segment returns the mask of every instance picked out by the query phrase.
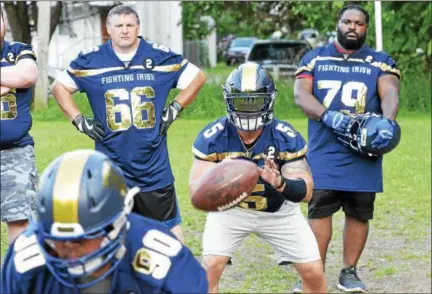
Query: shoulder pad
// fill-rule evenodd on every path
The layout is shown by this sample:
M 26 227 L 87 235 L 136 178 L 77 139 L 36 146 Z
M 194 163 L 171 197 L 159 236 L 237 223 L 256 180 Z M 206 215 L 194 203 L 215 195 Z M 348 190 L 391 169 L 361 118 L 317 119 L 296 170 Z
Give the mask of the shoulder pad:
M 149 54 L 149 58 L 153 60 L 155 66 L 157 67 L 156 70 L 167 71 L 178 71 L 182 67 L 187 64 L 187 60 L 183 58 L 183 56 L 174 52 L 169 48 L 165 46 L 155 43 L 147 43 L 147 49 Z
M 36 59 L 36 55 L 35 54 L 32 46 L 24 43 L 18 42 L 11 42 L 9 45 L 10 50 L 8 54 L 7 52 L 6 58 L 9 62 L 13 63 L 17 63 L 21 57 L 26 56 L 30 56 L 34 59 Z
M 274 128 L 275 136 L 274 136 L 280 145 L 280 153 L 281 159 L 286 160 L 290 160 L 295 159 L 301 157 L 305 155 L 307 150 L 307 146 L 306 142 L 300 133 L 296 131 L 292 125 L 285 121 L 275 120 L 274 123 L 275 123 Z
M 101 50 L 101 46 L 99 45 L 100 46 L 95 46 L 81 51 L 75 59 L 71 61 L 70 65 L 70 69 L 76 70 L 85 69 L 90 69 L 98 67 L 94 65 L 98 61 L 94 59 L 95 55 L 99 55 Z
M 215 148 L 217 144 L 224 136 L 226 134 L 228 121 L 227 118 L 222 118 L 212 122 L 202 129 L 196 138 L 192 150 L 193 154 L 198 158 L 209 161 L 214 161 L 212 155 L 216 150 Z

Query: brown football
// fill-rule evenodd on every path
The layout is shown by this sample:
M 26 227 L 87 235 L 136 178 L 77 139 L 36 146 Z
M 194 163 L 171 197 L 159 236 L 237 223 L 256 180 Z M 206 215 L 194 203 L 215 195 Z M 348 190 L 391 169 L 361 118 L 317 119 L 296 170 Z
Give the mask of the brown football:
M 205 211 L 223 211 L 235 207 L 252 192 L 259 178 L 260 173 L 257 165 L 253 162 L 241 159 L 233 159 L 231 160 L 224 160 L 208 171 L 200 178 L 196 189 L 191 198 L 192 204 L 198 209 Z

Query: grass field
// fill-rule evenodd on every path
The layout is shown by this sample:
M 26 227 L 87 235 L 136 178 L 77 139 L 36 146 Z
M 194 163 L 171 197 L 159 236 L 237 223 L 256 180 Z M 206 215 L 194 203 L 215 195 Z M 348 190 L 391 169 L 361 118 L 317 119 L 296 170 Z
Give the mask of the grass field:
M 431 293 L 431 128 L 431 119 L 427 115 L 414 117 L 402 117 L 398 120 L 403 130 L 402 140 L 397 149 L 386 156 L 384 161 L 385 193 L 379 195 L 376 202 L 375 217 L 371 224 L 370 238 L 359 264 L 359 273 L 370 288 L 370 292 L 390 293 L 401 292 Z M 265 293 L 288 292 L 297 279 L 297 275 L 292 267 L 275 267 L 275 259 L 269 246 L 253 236 L 248 238 L 236 254 L 233 265 L 228 267 L 223 277 L 221 287 L 222 292 L 248 293 L 253 292 Z M 203 120 L 179 120 L 169 129 L 169 147 L 171 163 L 174 171 L 187 244 L 198 258 L 201 252 L 201 236 L 205 221 L 205 214 L 196 210 L 191 206 L 187 192 L 187 180 L 192 158 L 190 149 L 196 135 L 208 122 Z M 80 148 L 94 148 L 91 140 L 78 132 L 70 123 L 62 121 L 41 122 L 35 121 L 31 132 L 36 142 L 36 155 L 37 167 L 41 173 L 48 163 L 63 152 Z M 341 233 L 343 217 L 339 211 L 334 220 L 335 227 L 327 261 L 327 274 L 331 292 L 338 292 L 334 285 L 342 263 L 341 244 Z M 302 134 L 306 135 L 306 118 L 289 120 Z M 7 238 L 4 226 L 2 224 L 2 257 L 7 248 Z M 307 209 L 304 204 L 301 209 Z

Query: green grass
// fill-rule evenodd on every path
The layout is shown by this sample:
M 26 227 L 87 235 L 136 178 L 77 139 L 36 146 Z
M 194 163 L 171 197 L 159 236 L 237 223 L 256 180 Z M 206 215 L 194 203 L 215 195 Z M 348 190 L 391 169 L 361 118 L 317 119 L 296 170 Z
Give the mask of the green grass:
M 425 260 L 431 255 L 424 252 L 426 244 L 422 245 L 430 232 L 431 218 L 431 118 L 426 116 L 419 115 L 412 117 L 401 117 L 399 121 L 403 131 L 402 140 L 397 149 L 386 156 L 384 162 L 384 193 L 377 195 L 374 221 L 372 223 L 374 230 L 397 236 L 399 232 L 406 240 L 404 247 L 400 249 L 400 255 L 390 256 L 388 252 L 373 252 L 378 259 L 384 259 L 386 263 L 400 260 L 404 262 Z M 265 293 L 286 291 L 296 281 L 297 276 L 293 270 L 274 266 L 275 262 L 272 257 L 261 253 L 269 251 L 269 245 L 259 242 L 255 236 L 246 240 L 247 252 L 238 251 L 234 261 L 237 267 L 228 268 L 222 279 L 223 286 L 222 291 L 238 293 L 257 292 Z M 192 160 L 191 147 L 196 135 L 210 120 L 179 119 L 170 127 L 168 139 L 170 158 L 176 180 L 176 187 L 183 219 L 186 243 L 197 257 L 201 255 L 201 235 L 204 227 L 206 214 L 195 210 L 190 203 L 187 188 L 188 174 Z M 55 158 L 64 152 L 81 148 L 94 148 L 92 141 L 80 133 L 68 121 L 42 121 L 36 120 L 31 131 L 36 143 L 36 163 L 40 172 Z M 377 275 L 377 279 L 384 276 L 399 275 L 401 269 L 390 264 L 380 269 L 375 268 L 373 260 L 364 265 Z M 306 118 L 290 118 L 288 120 L 306 137 Z M 7 238 L 4 225 L 2 225 L 2 257 L 6 250 Z M 340 247 L 329 247 L 329 253 L 341 258 Z M 337 230 L 337 239 L 339 244 L 341 232 Z M 423 277 L 430 276 L 430 271 L 422 273 Z M 328 264 L 336 263 L 336 261 L 329 259 Z M 307 206 L 303 204 L 302 209 L 304 213 Z M 248 263 L 249 258 L 255 262 Z

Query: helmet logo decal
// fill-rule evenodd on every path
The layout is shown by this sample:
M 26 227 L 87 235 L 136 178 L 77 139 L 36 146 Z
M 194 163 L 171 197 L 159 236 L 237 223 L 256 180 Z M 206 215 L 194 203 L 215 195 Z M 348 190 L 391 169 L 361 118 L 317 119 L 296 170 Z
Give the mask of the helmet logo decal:
M 81 175 L 82 171 L 91 153 L 87 152 L 86 156 L 81 156 L 84 155 L 77 152 L 75 153 L 66 154 L 59 165 L 58 171 L 55 178 L 55 182 L 53 190 L 53 218 L 54 222 L 63 223 L 78 223 L 78 201 L 80 193 L 81 183 Z M 67 158 L 71 156 L 75 158 Z
M 256 91 L 256 82 L 257 68 L 257 64 L 253 63 L 245 63 L 242 70 L 241 91 Z

